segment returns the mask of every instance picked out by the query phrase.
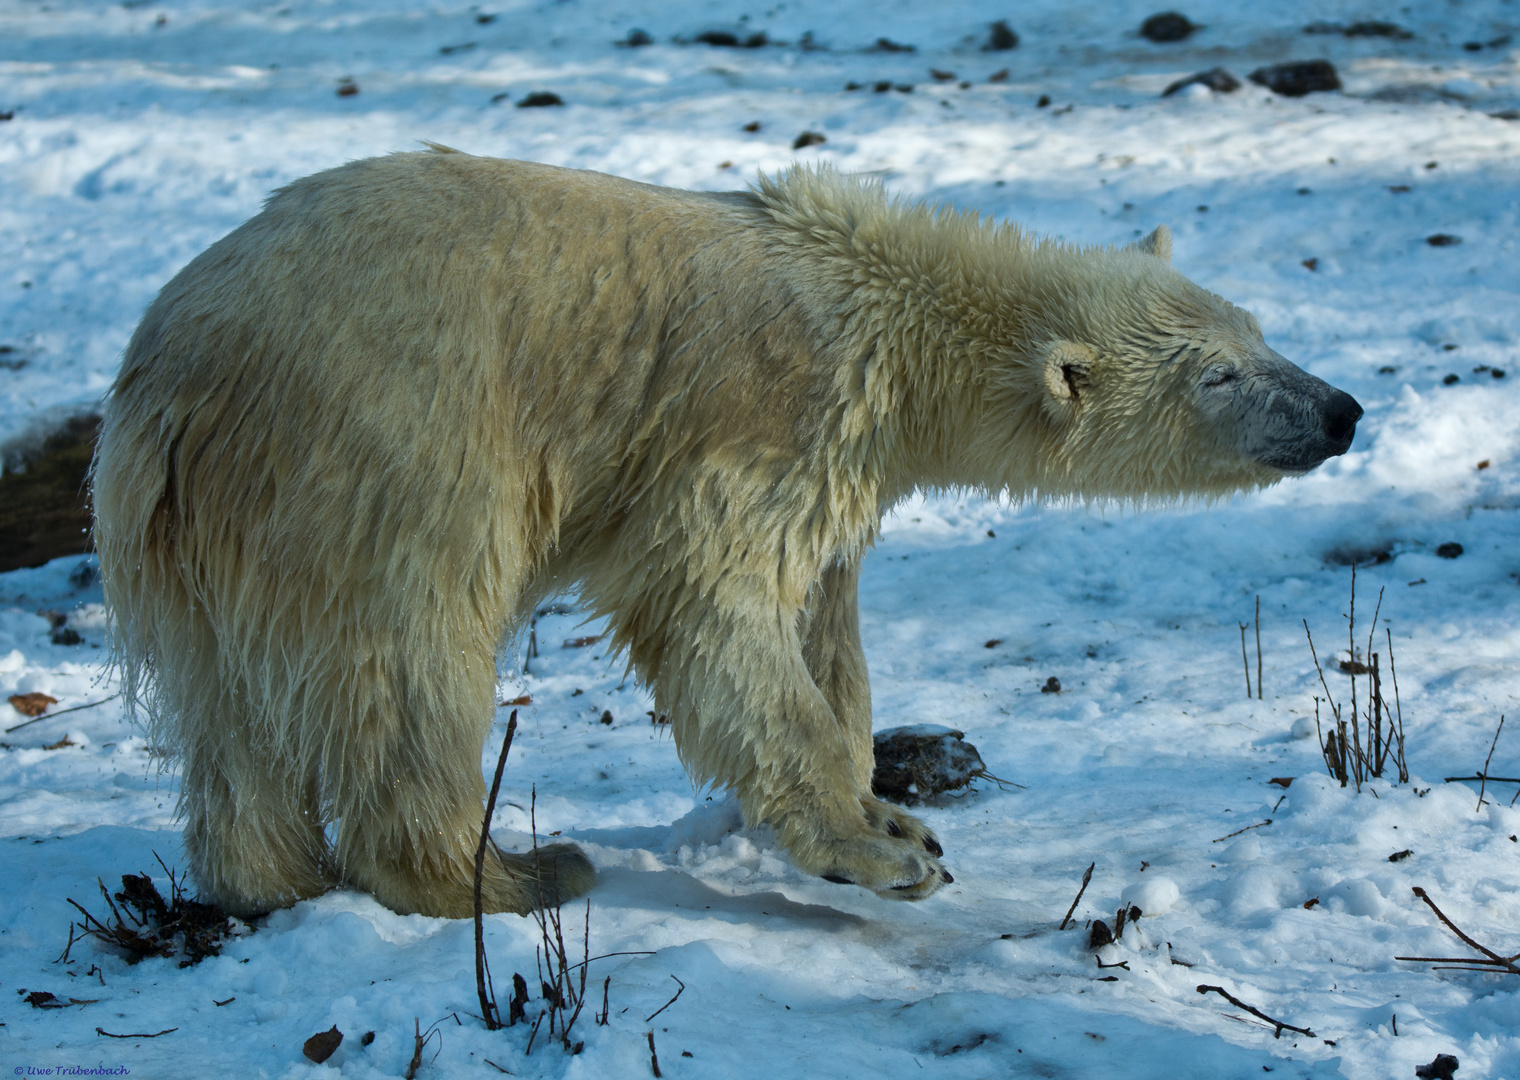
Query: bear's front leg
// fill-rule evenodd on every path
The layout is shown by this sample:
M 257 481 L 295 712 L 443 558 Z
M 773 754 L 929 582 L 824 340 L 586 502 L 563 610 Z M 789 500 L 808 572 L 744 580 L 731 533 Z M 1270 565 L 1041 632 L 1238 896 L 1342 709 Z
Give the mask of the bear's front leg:
M 748 823 L 769 822 L 799 868 L 834 881 L 859 884 L 893 899 L 919 899 L 951 880 L 935 856 L 939 845 L 914 820 L 873 798 L 868 787 L 871 770 L 868 703 L 863 738 L 838 716 L 808 670 L 795 612 L 761 602 L 739 610 L 710 606 L 686 629 L 695 645 L 669 664 L 656 680 L 657 698 L 671 717 L 678 749 L 696 776 L 717 780 L 737 792 Z
M 874 762 L 871 702 L 868 673 L 859 629 L 858 600 L 859 561 L 827 567 L 810 595 L 803 631 L 803 656 L 813 682 L 820 689 L 843 729 L 863 809 L 871 829 L 918 844 L 937 858 L 944 853 L 934 833 L 915 816 L 870 794 Z M 942 869 L 943 882 L 954 880 Z

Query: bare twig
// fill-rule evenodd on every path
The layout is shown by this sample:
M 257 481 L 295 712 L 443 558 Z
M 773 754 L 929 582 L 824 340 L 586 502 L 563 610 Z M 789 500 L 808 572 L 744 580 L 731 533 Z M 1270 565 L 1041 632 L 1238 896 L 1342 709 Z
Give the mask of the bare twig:
M 1343 788 L 1349 779 L 1345 757 L 1340 707 L 1335 701 L 1328 688 L 1306 619 L 1303 624 L 1321 685 L 1325 693 L 1325 700 L 1330 709 L 1335 722 L 1331 727 L 1331 734 L 1329 740 L 1321 742 L 1321 748 L 1326 760 L 1327 768 L 1332 776 L 1339 780 Z M 1316 697 L 1316 723 L 1318 729 L 1319 724 L 1318 709 L 1318 701 Z M 1341 744 L 1338 748 L 1337 741 Z
M 434 1061 L 442 1047 L 442 1034 L 438 1027 L 442 1021 L 435 1022 L 425 1033 L 420 1030 L 420 1019 L 414 1016 L 414 1052 L 405 1074 L 405 1080 L 415 1080 L 416 1074 L 422 1063 L 422 1053 L 426 1046 L 436 1034 L 441 1045 L 434 1055 Z M 457 1013 L 455 1018 L 458 1023 Z
M 1405 748 L 1401 704 L 1399 694 L 1391 635 L 1391 630 L 1385 629 L 1389 649 L 1390 671 L 1395 692 L 1395 701 L 1397 712 L 1397 730 L 1396 737 L 1397 741 L 1396 762 L 1399 773 L 1399 783 L 1409 783 L 1409 777 L 1405 755 Z
M 52 719 L 58 716 L 95 707 L 109 702 L 120 696 L 119 692 L 98 701 L 43 714 L 5 729 L 5 733 L 8 734 L 42 721 Z
M 1276 1019 L 1245 1003 L 1231 994 L 1220 986 L 1199 984 L 1195 989 L 1199 994 L 1217 993 L 1236 1006 L 1273 1025 L 1275 1029 L 1274 1037 L 1280 1038 L 1282 1030 L 1290 1030 L 1311 1037 L 1315 1037 L 1314 1032 L 1309 1029 L 1292 1025 Z
M 1262 701 L 1263 695 L 1262 664 L 1262 653 L 1260 629 L 1260 598 L 1259 593 L 1255 599 L 1255 633 L 1257 657 L 1257 699 Z
M 621 951 L 604 954 L 594 957 L 571 966 L 570 970 L 574 970 L 583 967 L 591 962 L 595 962 L 602 959 L 619 956 L 636 955 L 654 955 L 656 950 L 631 950 L 629 951 Z
M 657 1080 L 662 1076 L 659 1066 L 657 1055 L 655 1047 L 654 1034 L 652 1029 L 646 1033 L 650 1052 L 653 1075 Z
M 1505 783 L 1513 783 L 1520 784 L 1520 778 L 1477 775 L 1463 776 L 1445 777 L 1443 781 L 1449 783 L 1454 782 L 1477 781 L 1486 780 L 1490 782 Z
M 1268 818 L 1261 822 L 1243 828 L 1212 841 L 1214 844 L 1231 838 L 1245 832 L 1272 824 L 1272 819 Z
M 502 1028 L 499 1008 L 494 997 L 494 987 L 491 981 L 483 937 L 483 912 L 482 889 L 484 862 L 487 846 L 490 841 L 490 826 L 499 792 L 504 769 L 517 725 L 517 710 L 513 709 L 508 722 L 505 739 L 498 760 L 485 812 L 475 859 L 473 890 L 473 905 L 476 975 L 477 990 L 483 1018 L 489 1031 Z
M 121 1039 L 148 1038 L 156 1038 L 177 1031 L 177 1027 L 163 1030 L 155 1033 L 136 1033 L 120 1034 L 110 1033 L 98 1027 L 96 1027 L 97 1034 L 106 1037 Z
M 415 1080 L 417 1072 L 421 1065 L 421 1056 L 425 1043 L 420 1031 L 420 1018 L 414 1017 L 414 1052 L 405 1074 L 405 1080 Z
M 1079 890 L 1057 930 L 1064 930 L 1090 882 L 1095 868 L 1095 860 L 1090 865 L 1084 873 Z
M 677 982 L 679 988 L 674 996 L 659 1009 L 649 1016 L 644 1019 L 646 1023 L 650 1022 L 657 1016 L 671 1006 L 681 995 L 684 991 L 685 987 L 683 982 L 677 977 L 672 974 L 670 977 Z
M 1483 804 L 1486 787 L 1488 769 L 1499 735 L 1502 731 L 1504 717 L 1502 714 L 1482 771 L 1483 779 L 1480 788 L 1478 803 L 1474 812 L 1480 811 Z
M 1423 900 L 1444 924 L 1465 943 L 1488 958 L 1488 962 L 1505 970 L 1509 973 L 1520 975 L 1520 967 L 1517 967 L 1515 961 L 1520 958 L 1520 954 L 1510 957 L 1504 957 L 1477 942 L 1458 927 L 1448 918 L 1421 887 L 1415 886 L 1412 890 L 1416 896 Z M 1481 964 L 1485 962 L 1475 958 L 1466 962 Z
M 1247 625 L 1239 622 L 1242 658 L 1246 687 L 1246 696 L 1248 700 L 1252 697 L 1251 679 L 1246 647 L 1246 635 Z

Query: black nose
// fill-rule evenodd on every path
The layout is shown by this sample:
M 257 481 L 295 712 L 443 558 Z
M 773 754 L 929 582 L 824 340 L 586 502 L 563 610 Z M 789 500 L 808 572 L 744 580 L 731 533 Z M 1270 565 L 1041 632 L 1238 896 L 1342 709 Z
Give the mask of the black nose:
M 1337 452 L 1342 453 L 1350 446 L 1355 430 L 1356 424 L 1363 414 L 1363 409 L 1353 397 L 1341 391 L 1335 391 L 1323 409 L 1323 431 L 1327 438 L 1342 448 Z

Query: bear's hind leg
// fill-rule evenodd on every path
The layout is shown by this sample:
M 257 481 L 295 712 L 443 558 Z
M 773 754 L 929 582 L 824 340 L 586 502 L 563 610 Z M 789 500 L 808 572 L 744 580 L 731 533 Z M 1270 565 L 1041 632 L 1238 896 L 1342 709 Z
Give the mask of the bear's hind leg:
M 395 911 L 463 919 L 473 913 L 474 863 L 485 806 L 480 753 L 494 713 L 494 642 L 483 636 L 466 651 L 456 645 L 433 649 L 414 641 L 375 651 L 379 658 L 362 679 L 370 698 L 343 727 L 344 748 L 331 748 L 342 772 L 324 771 L 337 819 L 337 857 L 345 880 Z M 525 913 L 581 895 L 595 883 L 595 873 L 588 860 L 571 844 L 555 844 L 530 854 L 487 857 L 481 884 L 484 911 Z
M 249 732 L 254 729 L 228 694 L 208 706 L 221 722 L 204 726 L 183 750 L 184 766 L 180 800 L 185 816 L 184 842 L 200 898 L 239 916 L 257 915 L 325 892 L 337 884 L 314 776 L 291 766 L 288 755 L 254 744 Z

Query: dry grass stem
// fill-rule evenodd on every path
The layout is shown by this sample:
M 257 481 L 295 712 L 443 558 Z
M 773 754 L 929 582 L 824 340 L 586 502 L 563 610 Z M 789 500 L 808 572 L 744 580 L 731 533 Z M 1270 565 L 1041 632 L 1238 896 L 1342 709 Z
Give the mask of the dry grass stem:
M 1263 699 L 1263 681 L 1262 677 L 1263 667 L 1260 627 L 1260 598 L 1259 593 L 1255 599 L 1255 635 L 1257 658 L 1257 677 L 1256 688 L 1258 701 Z
M 674 1004 L 684 991 L 685 987 L 684 983 L 677 977 L 672 974 L 670 977 L 677 982 L 679 988 L 674 996 L 652 1014 L 644 1019 L 646 1023 L 651 1022 L 654 1018 Z
M 1237 1007 L 1242 1009 L 1274 1026 L 1276 1038 L 1280 1038 L 1283 1030 L 1293 1031 L 1309 1037 L 1315 1037 L 1314 1032 L 1307 1028 L 1295 1026 L 1276 1019 L 1245 1003 L 1219 986 L 1199 984 L 1195 991 L 1201 994 L 1218 993 Z
M 1249 701 L 1252 696 L 1251 678 L 1246 646 L 1246 636 L 1247 624 L 1239 623 L 1242 660 L 1246 687 L 1246 697 Z
M 1502 714 L 1481 773 L 1482 779 L 1480 785 L 1480 790 L 1477 805 L 1474 812 L 1480 811 L 1483 804 L 1491 759 L 1504 723 L 1504 717 Z
M 1412 890 L 1460 940 L 1483 955 L 1479 957 L 1394 957 L 1398 960 L 1418 962 L 1447 963 L 1470 965 L 1469 970 L 1483 970 L 1520 975 L 1520 968 L 1515 964 L 1520 958 L 1520 953 L 1506 957 L 1501 955 L 1476 941 L 1455 924 L 1435 903 L 1423 888 L 1416 886 Z
M 477 990 L 482 1016 L 489 1031 L 503 1027 L 496 1001 L 483 939 L 483 917 L 482 888 L 484 863 L 487 847 L 491 842 L 490 825 L 499 793 L 504 769 L 517 725 L 517 709 L 510 714 L 504 741 L 494 775 L 485 812 L 475 859 L 473 891 L 473 905 L 476 975 Z
M 1057 930 L 1065 930 L 1074 912 L 1091 880 L 1095 867 L 1095 860 L 1089 866 L 1083 875 L 1079 890 L 1059 926 Z

